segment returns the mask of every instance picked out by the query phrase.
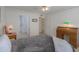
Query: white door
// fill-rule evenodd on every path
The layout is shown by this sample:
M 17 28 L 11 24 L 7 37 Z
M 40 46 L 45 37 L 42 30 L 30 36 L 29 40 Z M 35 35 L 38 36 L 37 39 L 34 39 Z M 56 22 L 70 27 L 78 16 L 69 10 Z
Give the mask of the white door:
M 28 16 L 21 15 L 20 18 L 20 29 L 21 35 L 22 37 L 26 37 L 30 36 L 30 17 Z

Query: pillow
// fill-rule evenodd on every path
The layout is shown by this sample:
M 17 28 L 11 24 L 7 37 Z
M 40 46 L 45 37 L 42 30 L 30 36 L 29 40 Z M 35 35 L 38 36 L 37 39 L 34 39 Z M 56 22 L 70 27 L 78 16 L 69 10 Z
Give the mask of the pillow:
M 3 34 L 5 35 L 1 35 L 0 38 L 0 52 L 10 52 L 11 50 L 11 43 L 7 35 Z
M 54 39 L 55 51 L 58 52 L 73 52 L 73 49 L 71 45 L 65 40 L 63 40 L 59 38 L 53 37 L 54 38 L 53 41 Z

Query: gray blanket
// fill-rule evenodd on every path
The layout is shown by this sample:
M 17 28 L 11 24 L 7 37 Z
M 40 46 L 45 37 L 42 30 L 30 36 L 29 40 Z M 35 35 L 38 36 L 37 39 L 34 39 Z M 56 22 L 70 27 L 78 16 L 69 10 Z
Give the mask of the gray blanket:
M 12 47 L 13 45 L 12 50 L 12 51 L 21 52 L 55 52 L 54 44 L 53 39 L 52 37 L 45 35 L 40 35 L 38 36 L 34 36 L 29 38 L 25 38 L 19 39 L 15 41 L 12 41 Z

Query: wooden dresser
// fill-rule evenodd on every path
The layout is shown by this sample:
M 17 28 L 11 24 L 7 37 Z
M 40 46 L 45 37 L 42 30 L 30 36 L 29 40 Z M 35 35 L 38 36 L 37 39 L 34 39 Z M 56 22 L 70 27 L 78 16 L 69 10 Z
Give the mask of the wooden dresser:
M 78 28 L 74 28 L 66 27 L 59 27 L 61 26 L 57 27 L 56 34 L 57 37 L 62 39 L 66 39 L 65 38 L 66 35 L 69 39 L 66 40 L 74 47 L 77 48 L 78 46 L 77 42 L 77 38 Z

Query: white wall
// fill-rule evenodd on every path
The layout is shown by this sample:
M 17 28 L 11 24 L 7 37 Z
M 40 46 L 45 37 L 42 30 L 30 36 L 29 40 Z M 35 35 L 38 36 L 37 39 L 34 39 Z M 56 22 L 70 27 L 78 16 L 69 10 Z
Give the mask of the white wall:
M 20 25 L 19 16 L 22 15 L 30 16 L 30 34 L 31 36 L 35 35 L 39 35 L 39 16 L 41 15 L 38 13 L 25 11 L 17 9 L 9 8 L 7 6 L 6 11 L 6 18 L 5 16 L 6 20 L 6 24 L 12 24 L 14 27 L 14 31 L 17 32 L 18 38 L 22 36 L 19 36 L 20 32 Z M 37 18 L 38 20 L 37 22 L 32 22 L 32 18 Z
M 5 18 L 5 7 L 1 6 L 0 7 L 0 35 L 2 35 L 3 31 L 3 27 L 6 21 Z
M 69 17 L 73 25 L 77 26 L 78 28 L 79 26 L 79 7 L 75 8 L 74 8 L 66 10 L 65 11 L 59 12 L 55 14 L 56 13 L 52 14 L 54 13 L 47 15 L 47 17 L 45 23 L 46 23 L 45 28 L 46 35 L 47 34 L 52 36 L 56 36 L 56 30 L 57 26 L 62 25 L 64 21 L 65 18 L 68 17 Z

